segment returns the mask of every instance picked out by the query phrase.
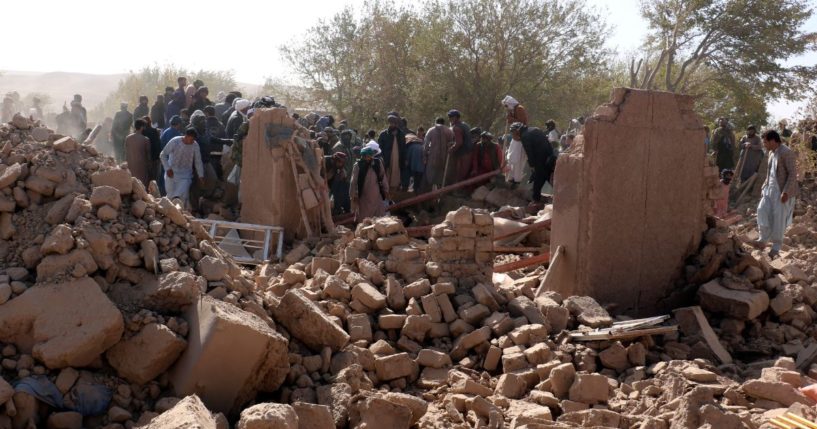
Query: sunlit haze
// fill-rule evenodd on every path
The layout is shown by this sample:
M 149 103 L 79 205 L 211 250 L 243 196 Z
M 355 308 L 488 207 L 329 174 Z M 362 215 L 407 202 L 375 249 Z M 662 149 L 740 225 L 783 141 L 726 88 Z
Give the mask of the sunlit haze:
M 86 0 L 74 2 L 59 0 L 42 0 L 26 2 L 2 2 L 4 19 L 4 28 L 7 49 L 0 67 L 1 71 L 72 72 L 96 74 L 120 74 L 149 65 L 172 64 L 189 69 L 232 70 L 238 83 L 262 84 L 266 76 L 298 83 L 279 53 L 279 47 L 297 38 L 320 18 L 329 18 L 348 4 L 361 7 L 363 0 L 313 0 L 307 3 L 278 1 L 250 2 L 147 0 L 128 2 L 104 0 Z M 608 44 L 623 56 L 639 47 L 645 28 L 638 12 L 638 0 L 587 0 L 591 7 L 596 7 L 614 28 Z M 773 117 L 790 116 L 796 107 L 789 103 L 773 103 L 770 108 Z M 796 63 L 816 63 L 817 55 L 813 54 L 795 59 Z M 817 28 L 817 18 L 812 18 L 808 25 Z M 0 78 L 0 88 L 7 89 Z

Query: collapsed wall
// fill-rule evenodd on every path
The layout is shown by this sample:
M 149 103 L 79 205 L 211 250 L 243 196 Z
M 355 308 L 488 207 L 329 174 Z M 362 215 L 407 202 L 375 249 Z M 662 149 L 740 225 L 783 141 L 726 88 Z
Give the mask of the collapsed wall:
M 310 236 L 321 228 L 321 222 L 331 222 L 331 217 L 328 213 L 328 196 L 326 187 L 320 176 L 323 160 L 322 153 L 308 137 L 308 132 L 297 124 L 288 114 L 285 108 L 257 109 L 250 121 L 249 132 L 243 143 L 240 198 L 241 204 L 241 222 L 268 225 L 283 226 L 287 240 L 297 237 Z M 330 224 L 326 229 L 331 230 Z
M 673 290 L 675 280 L 681 277 L 685 259 L 698 249 L 707 211 L 705 174 L 709 164 L 705 158 L 703 125 L 692 109 L 692 97 L 664 92 L 617 88 L 612 93 L 611 102 L 600 106 L 584 126 L 583 134 L 577 136 L 570 151 L 561 155 L 556 165 L 551 243 L 551 254 L 555 256 L 557 247 L 563 246 L 564 252 L 554 289 L 564 295 L 589 295 L 603 302 L 618 304 L 621 311 L 634 314 L 649 314 L 662 310 L 661 300 Z

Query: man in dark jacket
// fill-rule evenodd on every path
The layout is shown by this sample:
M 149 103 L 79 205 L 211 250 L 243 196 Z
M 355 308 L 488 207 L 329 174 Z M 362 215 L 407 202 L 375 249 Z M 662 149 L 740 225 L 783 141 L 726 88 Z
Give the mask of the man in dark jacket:
M 160 161 L 160 155 L 162 148 L 160 131 L 152 126 L 150 116 L 145 116 L 141 118 L 146 123 L 142 131 L 142 135 L 148 138 L 150 142 L 150 159 L 148 165 L 149 180 L 158 180 Z
M 165 100 L 163 95 L 157 95 L 156 100 L 150 111 L 151 122 L 160 130 L 162 130 L 166 128 L 165 112 L 166 106 Z
M 383 130 L 380 134 L 377 141 L 382 154 L 383 163 L 385 167 L 387 182 L 389 189 L 400 188 L 406 189 L 408 182 L 408 175 L 403 173 L 407 171 L 406 144 L 406 136 L 400 128 L 400 118 L 391 114 L 388 118 L 388 128 Z
M 145 95 L 141 95 L 139 98 L 139 104 L 135 109 L 133 113 L 134 118 L 141 119 L 150 114 L 149 101 L 148 97 Z
M 541 189 L 546 181 L 551 181 L 551 177 L 555 166 L 556 157 L 552 146 L 549 141 L 547 134 L 540 129 L 535 127 L 528 127 L 518 122 L 510 125 L 510 130 L 514 139 L 521 142 L 526 153 L 529 165 L 533 169 L 532 178 L 533 182 L 532 193 L 532 201 L 537 202 L 541 201 Z
M 120 111 L 115 114 L 113 120 L 110 139 L 114 149 L 114 154 L 117 161 L 120 162 L 124 161 L 125 156 L 124 140 L 130 132 L 131 126 L 133 122 L 133 115 L 128 110 L 128 104 L 124 102 L 120 104 Z

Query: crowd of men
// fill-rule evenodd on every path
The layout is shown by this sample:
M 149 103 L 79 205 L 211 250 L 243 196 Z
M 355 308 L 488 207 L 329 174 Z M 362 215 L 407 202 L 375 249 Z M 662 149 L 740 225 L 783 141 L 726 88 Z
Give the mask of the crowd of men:
M 547 121 L 545 129 L 529 126 L 527 111 L 514 97 L 509 96 L 501 101 L 507 112 L 505 135 L 496 138 L 493 134 L 478 127 L 471 127 L 464 121 L 463 114 L 455 108 L 449 111 L 446 118 L 438 117 L 432 126 L 409 129 L 407 120 L 396 111 L 388 112 L 386 128 L 378 133 L 371 129 L 362 138 L 342 120 L 335 129 L 335 119 L 330 115 L 322 117 L 314 113 L 298 118 L 301 124 L 311 130 L 326 155 L 327 180 L 332 197 L 334 214 L 354 213 L 357 219 L 385 214 L 385 206 L 395 191 L 424 193 L 475 178 L 474 187 L 493 180 L 493 176 L 503 173 L 511 188 L 516 187 L 526 176 L 532 185 L 530 199 L 535 206 L 542 200 L 541 191 L 545 183 L 551 180 L 558 152 L 567 149 L 583 123 L 583 118 L 576 119 L 564 135 L 558 132 L 554 120 Z
M 336 124 L 333 116 L 313 113 L 302 116 L 292 114 L 300 125 L 308 129 L 325 154 L 325 175 L 335 215 L 354 213 L 358 219 L 383 214 L 387 203 L 396 192 L 424 193 L 479 176 L 486 176 L 483 184 L 493 179 L 491 172 L 502 172 L 512 188 L 527 178 L 533 184 L 530 199 L 535 203 L 540 202 L 543 185 L 551 179 L 558 152 L 569 147 L 584 119 L 578 118 L 564 136 L 557 131 L 555 121 L 547 121 L 543 130 L 529 125 L 527 111 L 515 98 L 509 96 L 501 101 L 507 112 L 505 134 L 497 139 L 488 131 L 467 125 L 461 112 L 455 109 L 448 111 L 447 118 L 439 117 L 432 126 L 409 129 L 407 120 L 395 111 L 387 115 L 385 128 L 381 131 L 370 130 L 363 136 L 343 119 Z M 176 88 L 168 88 L 150 106 L 148 96 L 139 96 L 139 105 L 130 113 L 127 103 L 122 103 L 110 124 L 110 140 L 117 160 L 126 161 L 133 175 L 146 183 L 155 179 L 162 193 L 195 209 L 208 177 L 240 185 L 241 148 L 254 108 L 276 106 L 275 101 L 267 97 L 252 102 L 241 97 L 239 91 L 216 95 L 216 103 L 209 100 L 209 90 L 200 80 L 189 85 L 186 78 L 180 77 Z
M 148 96 L 139 96 L 139 104 L 130 112 L 128 103 L 122 102 L 118 111 L 107 126 L 109 139 L 115 158 L 119 161 L 126 161 L 132 174 L 147 184 L 155 180 L 161 193 L 193 209 L 198 207 L 199 198 L 211 191 L 213 182 L 226 181 L 238 185 L 241 160 L 241 144 L 248 131 L 248 121 L 254 107 L 271 107 L 276 105 L 273 99 L 266 96 L 252 102 L 243 98 L 241 92 L 218 93 L 215 103 L 211 101 L 208 87 L 199 79 L 189 85 L 187 77 L 178 77 L 176 88 L 167 87 L 164 94 L 157 95 L 154 103 L 150 106 Z

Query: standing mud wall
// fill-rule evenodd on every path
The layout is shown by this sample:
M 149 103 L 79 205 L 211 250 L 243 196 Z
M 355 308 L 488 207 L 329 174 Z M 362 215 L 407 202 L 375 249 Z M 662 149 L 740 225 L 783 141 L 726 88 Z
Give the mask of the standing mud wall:
M 704 172 L 709 164 L 705 158 L 703 123 L 692 110 L 692 97 L 663 92 L 618 88 L 613 91 L 611 102 L 598 107 L 569 151 L 559 156 L 555 172 L 554 208 L 551 232 L 551 255 L 561 244 L 565 250 L 554 288 L 564 295 L 589 295 L 602 302 L 618 304 L 618 310 L 630 314 L 650 314 L 662 311 L 662 300 L 672 292 L 675 280 L 681 277 L 685 258 L 697 251 L 706 223 L 707 206 Z

